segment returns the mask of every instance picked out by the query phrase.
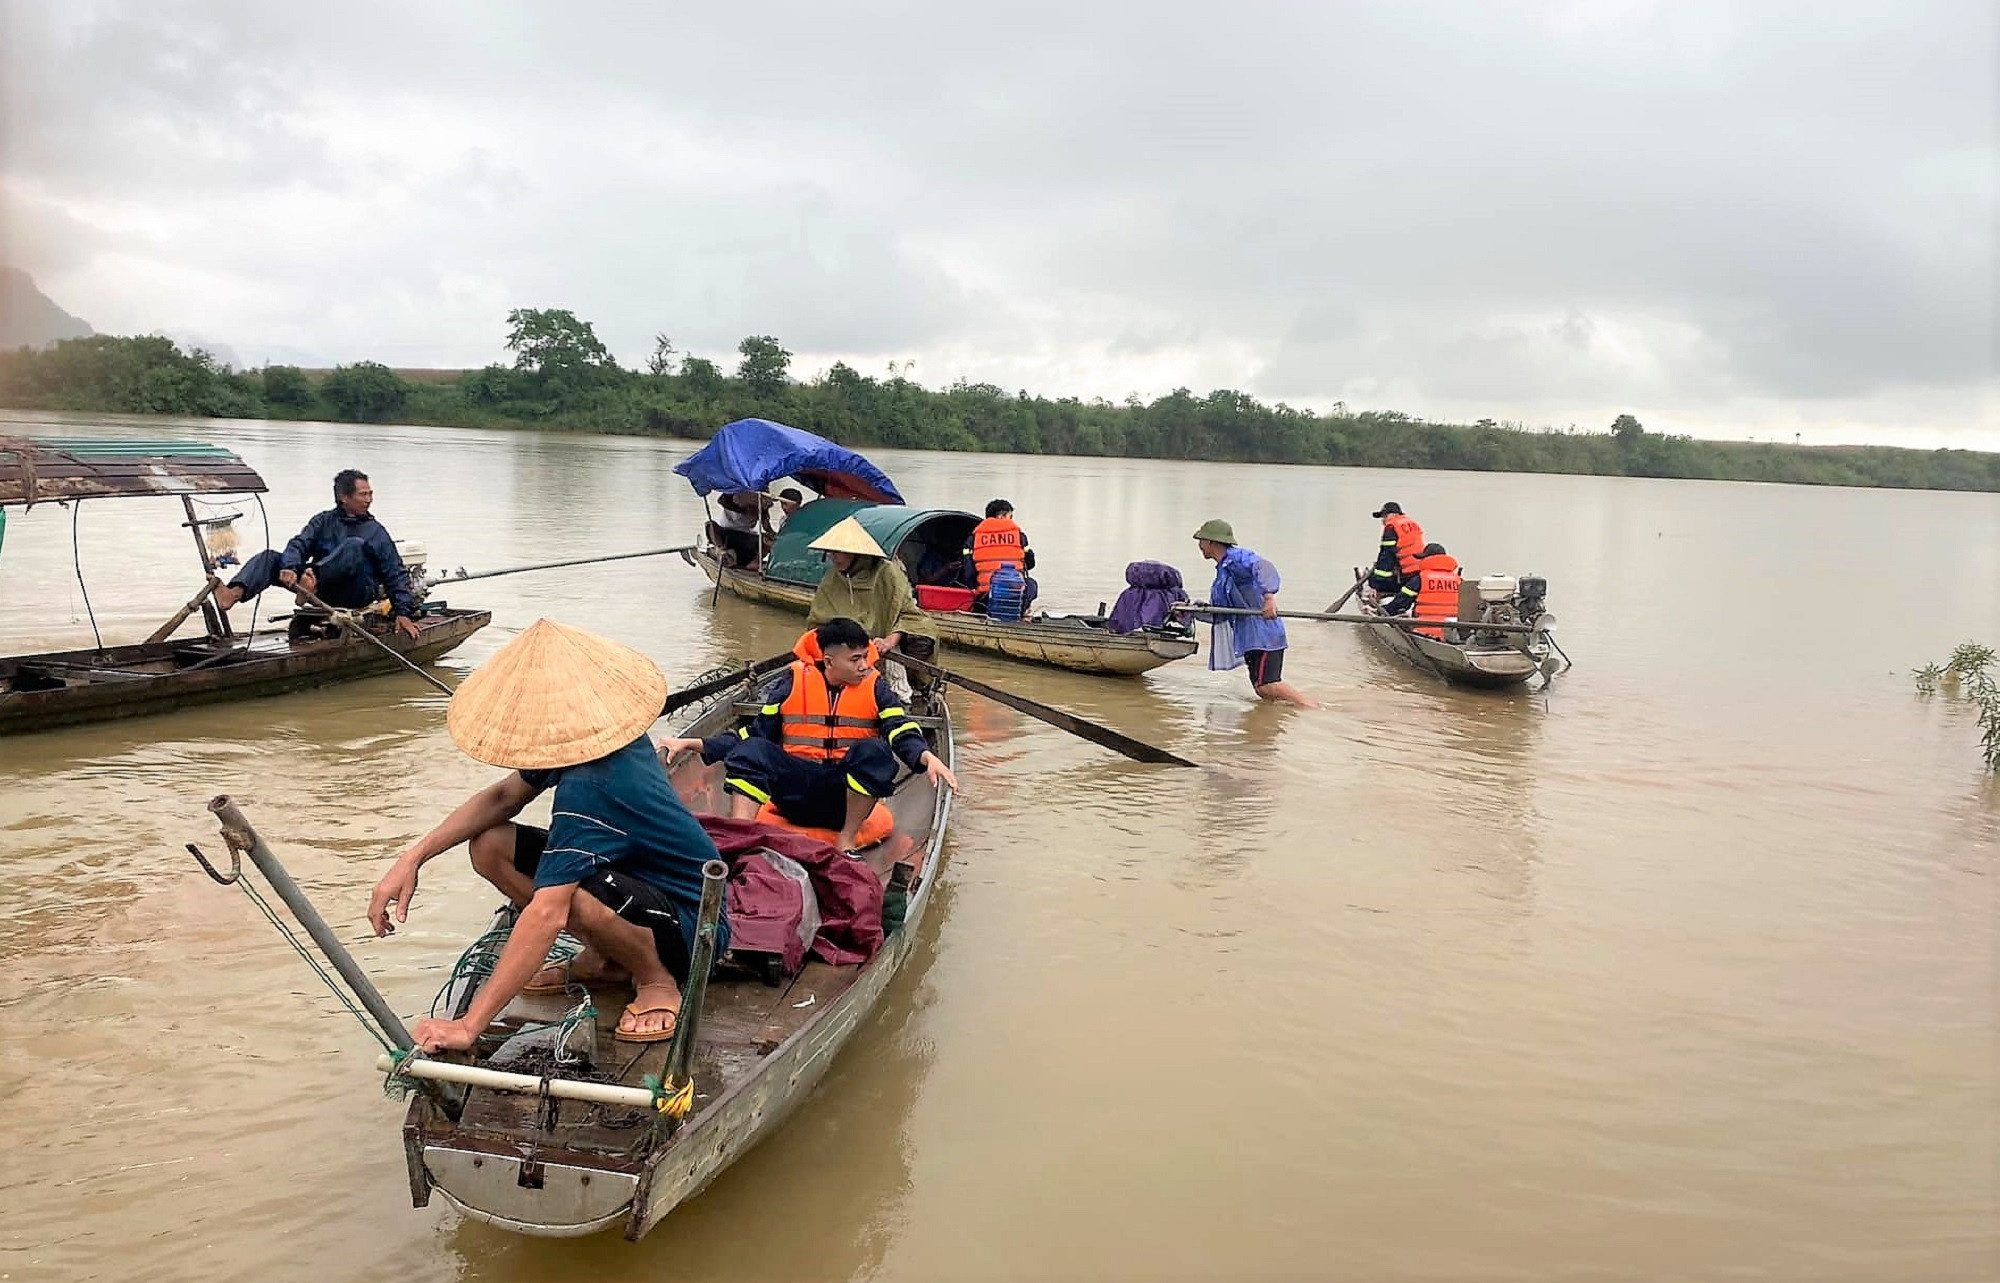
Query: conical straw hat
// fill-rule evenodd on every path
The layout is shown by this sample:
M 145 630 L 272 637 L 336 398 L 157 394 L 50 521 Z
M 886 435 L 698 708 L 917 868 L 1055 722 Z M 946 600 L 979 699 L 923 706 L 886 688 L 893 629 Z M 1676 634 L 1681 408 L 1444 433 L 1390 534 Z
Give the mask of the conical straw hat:
M 572 766 L 597 759 L 629 744 L 658 719 L 669 687 L 665 677 L 650 659 L 625 645 L 542 618 L 477 667 L 457 688 L 449 704 L 447 723 L 452 739 L 468 756 L 491 765 L 517 769 L 545 769 Z
M 841 552 L 878 557 L 888 556 L 879 544 L 853 516 L 849 516 L 831 527 L 827 532 L 809 544 L 809 548 L 831 552 Z

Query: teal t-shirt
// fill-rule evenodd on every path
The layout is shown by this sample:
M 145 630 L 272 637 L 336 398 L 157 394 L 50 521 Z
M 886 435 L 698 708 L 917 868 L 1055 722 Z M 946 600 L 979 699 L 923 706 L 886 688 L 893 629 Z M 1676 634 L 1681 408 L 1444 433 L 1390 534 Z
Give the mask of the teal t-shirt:
M 643 734 L 622 749 L 585 764 L 550 770 L 523 770 L 520 777 L 537 791 L 555 787 L 549 836 L 534 877 L 537 888 L 581 882 L 595 871 L 608 869 L 640 879 L 664 891 L 674 903 L 690 952 L 701 897 L 703 864 L 719 856 L 714 843 L 673 789 L 648 736 Z M 726 925 L 718 934 L 718 953 L 726 946 Z

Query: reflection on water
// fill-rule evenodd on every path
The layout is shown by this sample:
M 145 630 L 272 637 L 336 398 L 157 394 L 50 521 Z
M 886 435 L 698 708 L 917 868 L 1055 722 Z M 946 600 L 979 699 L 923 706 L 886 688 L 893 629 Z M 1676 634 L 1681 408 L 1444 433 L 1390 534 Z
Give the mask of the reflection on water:
M 35 1279 L 1302 1277 L 1951 1279 L 1998 1275 L 1993 887 L 2000 786 L 1981 775 L 1965 710 L 1911 696 L 1907 671 L 1967 637 L 2000 638 L 2000 501 L 1992 496 L 884 452 L 880 461 L 919 502 L 973 509 L 1005 493 L 1040 551 L 1044 600 L 1079 608 L 1116 596 L 1126 560 L 1163 557 L 1207 584 L 1188 532 L 1219 515 L 1284 571 L 1290 607 L 1330 602 L 1375 538 L 1368 511 L 1393 496 L 1475 569 L 1542 572 L 1577 666 L 1546 697 L 1451 691 L 1337 626 L 1294 623 L 1287 678 L 1329 705 L 1321 714 L 1259 705 L 1241 676 L 1189 662 L 1121 682 L 953 656 L 954 665 L 1203 762 L 1195 771 L 1144 767 L 955 691 L 963 782 L 945 877 L 915 961 L 805 1110 L 642 1244 L 526 1242 L 407 1204 L 394 1104 L 381 1097 L 367 1040 L 237 894 L 202 879 L 180 844 L 215 839 L 202 802 L 233 792 L 402 1011 L 420 1011 L 493 899 L 459 860 L 430 866 L 408 928 L 376 942 L 359 916 L 380 864 L 493 774 L 450 748 L 441 697 L 407 677 L 0 743 L 0 1276 Z M 338 467 L 367 469 L 390 530 L 469 570 L 686 541 L 702 510 L 670 472 L 686 446 L 582 436 L 313 425 L 145 425 L 231 443 L 267 475 L 277 540 L 319 508 Z M 469 583 L 448 591 L 496 620 L 441 667 L 451 681 L 543 614 L 641 646 L 681 685 L 709 667 L 789 650 L 797 620 L 724 597 L 674 558 Z M 109 640 L 142 636 L 187 598 L 195 577 L 177 506 L 146 501 L 81 513 L 92 604 Z M 89 643 L 63 511 L 12 517 L 0 563 L 0 641 L 10 652 Z M 1962 550 L 1964 576 L 1920 611 L 1829 610 L 1846 585 L 1897 581 L 1913 528 Z M 1767 551 L 1757 575 L 1727 575 L 1745 546 Z

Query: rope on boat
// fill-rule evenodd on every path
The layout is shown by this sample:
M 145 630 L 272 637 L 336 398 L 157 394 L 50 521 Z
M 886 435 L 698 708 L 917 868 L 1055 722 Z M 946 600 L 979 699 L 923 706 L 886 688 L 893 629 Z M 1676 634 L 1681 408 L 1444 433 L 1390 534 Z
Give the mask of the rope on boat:
M 234 882 L 341 1003 L 373 1038 L 394 1058 L 404 1053 L 375 1023 L 313 950 L 308 949 L 256 888 L 250 879 L 232 876 Z M 211 876 L 220 879 L 211 869 Z
M 94 635 L 96 650 L 101 653 L 104 649 L 101 636 L 90 601 L 80 562 L 80 540 L 78 526 L 82 502 L 79 498 L 71 502 L 73 562 L 76 578 Z
M 694 1082 L 691 1076 L 677 1086 L 671 1086 L 663 1082 L 660 1076 L 648 1074 L 643 1076 L 642 1083 L 653 1095 L 654 1107 L 661 1115 L 677 1121 L 684 1118 L 691 1110 L 694 1103 Z
M 235 884 L 341 1004 L 379 1044 L 395 1066 L 385 1079 L 383 1093 L 393 1099 L 404 1099 L 417 1085 L 402 1073 L 403 1064 L 424 1054 L 416 1048 L 401 1048 L 383 1032 L 315 952 L 307 948 L 250 879 L 240 876 L 240 856 L 232 845 L 232 870 L 226 875 L 215 869 L 192 843 L 188 848 L 213 880 L 226 885 Z M 432 1004 L 431 1015 L 447 1019 L 456 1018 L 451 996 L 461 983 L 474 986 L 490 977 L 510 932 L 510 927 L 497 927 L 481 935 L 461 954 Z M 563 1053 L 574 1030 L 596 1021 L 598 1013 L 587 995 L 558 1021 L 529 1022 L 498 1037 L 506 1041 L 555 1029 L 554 1058 L 559 1065 L 569 1059 Z M 552 946 L 544 967 L 566 964 L 583 950 L 580 941 L 562 932 Z M 688 1101 L 692 1103 L 692 1082 L 687 1087 Z
M 511 926 L 496 926 L 478 937 L 462 952 L 432 1002 L 430 1013 L 436 1019 L 458 1019 L 460 995 L 470 995 L 492 975 L 511 932 Z M 559 1020 L 529 1021 L 501 1033 L 481 1032 L 479 1044 L 505 1043 L 524 1038 L 540 1038 L 553 1030 L 551 1056 L 558 1067 L 578 1062 L 581 1058 L 566 1054 L 573 1032 L 587 1025 L 594 1026 L 599 1013 L 583 987 L 572 985 L 569 990 L 583 993 Z M 385 1079 L 384 1092 L 392 1098 L 402 1099 L 414 1088 L 414 1081 L 400 1072 L 406 1060 L 423 1053 L 392 1048 L 388 1051 L 395 1067 Z M 544 962 L 544 968 L 567 964 L 583 951 L 583 944 L 565 932 L 558 935 Z

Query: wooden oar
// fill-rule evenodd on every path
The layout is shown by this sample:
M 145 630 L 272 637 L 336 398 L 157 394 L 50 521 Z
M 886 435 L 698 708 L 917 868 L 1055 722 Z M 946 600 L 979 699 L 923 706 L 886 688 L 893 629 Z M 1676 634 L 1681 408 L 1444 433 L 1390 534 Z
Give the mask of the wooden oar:
M 426 588 L 541 570 L 599 563 L 612 561 L 674 554 L 695 550 L 695 544 L 668 548 L 604 555 L 510 567 L 486 572 L 443 574 L 426 578 Z
M 1463 631 L 1530 634 L 1547 632 L 1553 626 L 1495 623 L 1453 620 L 1428 620 L 1399 616 L 1314 612 L 1278 611 L 1279 618 L 1362 624 L 1381 624 L 1407 629 L 1449 626 Z M 1251 609 L 1189 605 L 1177 606 L 1175 610 L 1199 615 L 1260 616 L 1263 612 Z
M 146 638 L 145 644 L 153 644 L 165 640 L 217 590 L 223 586 L 222 581 L 211 573 L 202 589 L 170 619 Z
M 1365 580 L 1357 578 L 1354 584 L 1334 602 L 1325 608 L 1324 614 L 1336 614 L 1340 609 L 1359 589 Z
M 1193 767 L 1199 764 L 1070 713 L 1041 703 L 892 650 L 884 656 L 945 683 L 958 686 L 1141 762 Z
M 790 663 L 795 655 L 788 651 L 759 661 L 720 677 L 670 693 L 662 707 L 661 716 L 665 717 L 689 705 L 783 667 Z
M 327 612 L 336 624 L 352 634 L 365 639 L 393 658 L 400 664 L 449 697 L 454 689 L 418 666 L 371 632 L 352 617 L 352 613 L 333 608 L 296 582 L 287 589 L 295 592 L 308 603 Z

